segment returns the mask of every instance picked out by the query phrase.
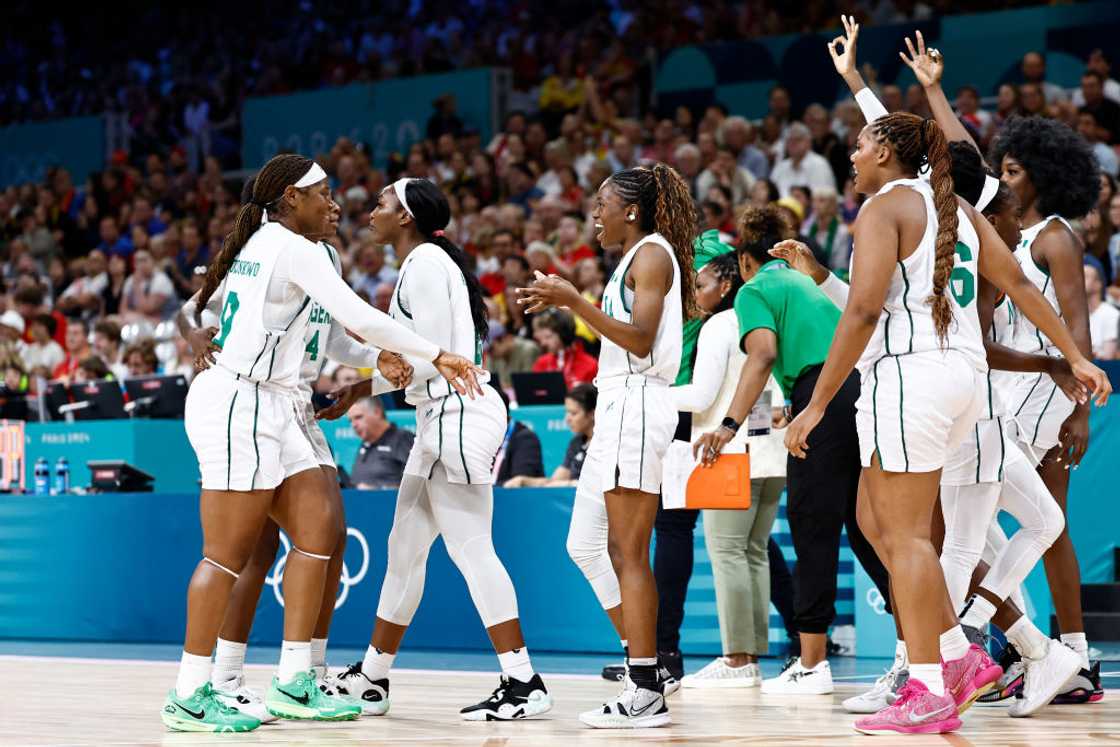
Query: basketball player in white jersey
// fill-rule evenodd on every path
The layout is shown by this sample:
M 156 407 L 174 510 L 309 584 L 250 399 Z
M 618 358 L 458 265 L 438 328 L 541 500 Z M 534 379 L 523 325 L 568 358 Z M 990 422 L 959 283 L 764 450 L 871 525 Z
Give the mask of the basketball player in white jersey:
M 678 416 L 666 389 L 676 379 L 681 357 L 683 319 L 696 316 L 692 268 L 696 213 L 686 184 L 674 170 L 663 164 L 617 172 L 601 185 L 593 214 L 601 246 L 622 248 L 624 255 L 604 291 L 601 310 L 581 296 L 571 284 L 555 276 L 539 275 L 531 288 L 518 290 L 529 313 L 551 306 L 567 306 L 599 334 L 602 341 L 596 385 L 599 390 L 595 430 L 578 483 L 567 548 L 628 646 L 628 669 L 623 692 L 599 708 L 580 715 L 583 723 L 596 728 L 638 728 L 664 726 L 671 722 L 658 674 L 656 644 L 657 594 L 649 560 L 650 539 L 659 501 L 663 458 L 675 432 Z
M 477 610 L 492 641 L 502 669 L 501 681 L 490 697 L 461 710 L 462 719 L 474 721 L 524 719 L 551 710 L 551 696 L 533 667 L 522 635 L 514 586 L 492 543 L 492 466 L 507 427 L 507 414 L 499 393 L 487 384 L 478 398 L 466 399 L 451 388 L 426 361 L 413 359 L 415 376 L 405 399 L 416 407 L 417 433 L 398 493 L 394 522 L 388 543 L 388 564 L 368 653 L 337 678 L 339 691 L 359 700 L 365 714 L 381 716 L 389 712 L 389 671 L 422 597 L 427 556 L 436 537 L 441 535 L 450 557 L 464 576 Z M 402 179 L 383 190 L 369 219 L 374 241 L 393 245 L 402 263 L 390 307 L 390 314 L 409 330 L 481 364 L 482 343 L 488 330 L 482 290 L 461 249 L 443 234 L 451 216 L 448 201 L 438 188 L 425 179 Z M 369 380 L 339 393 L 336 404 L 320 413 L 320 417 L 339 417 L 357 397 L 374 393 Z
M 863 390 L 857 407 L 863 472 L 860 522 L 889 569 L 910 657 L 910 677 L 894 704 L 855 723 L 865 733 L 940 733 L 955 730 L 961 723 L 958 716 L 1000 676 L 1000 670 L 979 647 L 968 643 L 951 607 L 937 555 L 930 541 L 930 521 L 943 465 L 980 415 L 987 366 L 975 299 L 978 270 L 1007 291 L 1020 307 L 1059 337 L 1063 327 L 1041 297 L 1021 275 L 989 224 L 954 196 L 947 142 L 936 123 L 908 114 L 892 114 L 864 128 L 852 157 L 857 191 L 875 195 L 863 208 L 856 230 L 851 292 L 811 405 L 792 422 L 785 442 L 795 456 L 803 455 L 806 438 L 851 367 L 859 362 Z M 1110 392 L 1106 376 L 1083 357 L 1066 334 L 1061 340 L 1075 374 L 1103 399 Z M 929 183 L 916 177 L 927 161 L 931 172 Z
M 979 314 L 986 333 L 985 345 L 992 370 L 985 384 L 990 390 L 986 408 L 977 424 L 947 463 L 940 482 L 944 530 L 941 560 L 953 609 L 962 610 L 966 632 L 976 639 L 1008 595 L 1019 596 L 1017 588 L 1064 527 L 1064 519 L 1043 484 L 1008 438 L 1013 429 L 998 391 L 1017 379 L 1011 371 L 1045 372 L 1066 386 L 1071 401 L 1083 395 L 1082 387 L 1068 373 L 1063 360 L 1008 350 L 1016 317 L 1010 301 L 984 280 L 979 283 Z M 957 118 L 940 85 L 945 59 L 935 50 L 927 50 L 920 30 L 901 56 L 923 86 L 936 120 L 949 140 L 955 191 L 986 215 L 1008 247 L 1019 243 L 1018 204 L 1013 193 L 987 172 L 974 141 Z M 1049 645 L 1049 639 L 1020 614 L 1009 635 L 1029 650 L 1025 688 L 1022 668 L 1004 673 L 997 691 L 984 696 L 1000 697 L 1017 689 L 1027 691 L 1008 712 L 1013 716 L 1028 716 L 1044 706 L 1077 668 L 1065 648 Z M 887 113 L 855 69 L 855 47 L 860 25 L 842 16 L 846 34 L 827 45 L 837 70 L 848 84 L 867 120 L 871 123 Z M 1022 527 L 1011 544 L 984 566 L 977 598 L 964 607 L 963 601 L 985 548 L 987 534 L 1001 508 L 1015 517 Z M 873 713 L 891 702 L 898 683 L 905 680 L 905 645 L 900 636 L 899 647 L 903 654 L 869 692 L 844 701 L 845 710 L 858 713 Z M 843 306 L 848 288 L 817 265 L 808 253 L 792 247 L 786 250 Z
M 203 558 L 194 572 L 189 590 L 186 640 L 177 683 L 165 701 L 161 716 L 171 729 L 194 731 L 249 731 L 261 721 L 217 701 L 210 684 L 211 656 L 235 580 L 255 548 L 265 521 L 271 516 L 292 539 L 293 547 L 285 572 L 285 631 L 279 668 L 266 697 L 266 708 L 275 715 L 297 718 L 338 719 L 358 717 L 361 707 L 320 692 L 311 669 L 310 641 L 322 601 L 327 563 L 337 544 L 340 518 L 332 508 L 325 476 L 299 422 L 303 415 L 298 390 L 310 301 L 315 300 L 344 325 L 385 348 L 435 362 L 438 369 L 465 392 L 474 393 L 476 367 L 467 359 L 445 352 L 360 301 L 335 272 L 328 256 L 305 236 L 321 233 L 332 205 L 326 175 L 316 163 L 294 154 L 272 158 L 256 177 L 252 202 L 241 207 L 234 229 L 211 264 L 196 303 L 203 309 L 222 281 L 226 281 L 214 366 L 195 377 L 187 398 L 185 428 L 199 461 L 202 483 L 200 512 L 203 534 Z M 288 473 L 292 489 L 277 495 L 275 489 Z
M 304 424 L 317 461 L 326 474 L 340 521 L 338 543 L 328 564 L 322 604 L 311 643 L 312 666 L 321 687 L 330 691 L 332 684 L 327 677 L 326 656 L 327 636 L 334 611 L 346 542 L 346 526 L 336 466 L 330 448 L 314 414 L 311 390 L 328 358 L 358 368 L 379 368 L 405 386 L 411 377 L 411 367 L 397 355 L 365 346 L 355 340 L 317 303 L 312 303 L 308 319 L 300 388 L 304 411 Z M 262 696 L 244 683 L 243 668 L 248 639 L 261 591 L 280 544 L 278 525 L 270 518 L 263 529 L 256 549 L 234 586 L 215 650 L 215 662 L 211 678 L 213 690 L 220 701 L 269 723 L 277 718 L 266 710 Z M 178 327 L 195 352 L 196 370 L 202 371 L 214 364 L 213 353 L 221 350 L 212 342 L 218 331 L 216 326 L 201 326 L 220 315 L 225 290 L 223 282 L 203 313 L 198 313 L 194 296 L 186 302 L 177 316 Z M 311 236 L 331 258 L 337 272 L 341 275 L 341 260 L 328 239 L 336 235 L 341 209 L 332 199 L 328 225 L 321 236 Z M 243 187 L 242 204 L 250 202 L 255 179 L 251 177 Z M 283 491 L 287 483 L 283 481 L 277 492 Z
M 1009 120 L 993 145 L 991 160 L 1001 171 L 1003 181 L 1017 194 L 1022 210 L 1022 238 L 1015 252 L 1024 273 L 1059 313 L 1084 354 L 1092 354 L 1082 268 L 1083 248 L 1067 221 L 1083 216 L 1095 205 L 1099 191 L 1098 165 L 1086 141 L 1060 123 L 1035 117 Z M 1088 445 L 1088 402 L 1075 406 L 1056 392 L 1053 383 L 1036 374 L 1021 376 L 1006 399 L 1016 426 L 1015 438 L 1041 475 L 1064 514 L 1067 510 L 1069 469 L 1077 467 Z M 1067 527 L 1043 557 L 1062 641 L 1080 655 L 1083 667 L 1056 702 L 1073 703 L 1096 701 L 1103 697 L 1098 666 L 1090 666 L 1080 596 L 1080 569 Z M 1055 356 L 1055 340 L 1028 320 L 1021 320 L 1013 345 L 1019 351 Z

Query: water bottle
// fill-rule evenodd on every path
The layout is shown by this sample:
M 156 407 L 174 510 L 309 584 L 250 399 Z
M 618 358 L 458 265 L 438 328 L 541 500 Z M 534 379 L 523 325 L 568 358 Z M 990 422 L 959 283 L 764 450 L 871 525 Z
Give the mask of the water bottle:
M 50 473 L 50 467 L 46 458 L 40 457 L 34 462 L 34 495 L 47 495 L 49 491 Z
M 52 493 L 56 495 L 66 495 L 70 490 L 70 470 L 68 460 L 64 457 L 59 457 L 56 463 L 55 469 L 53 490 Z

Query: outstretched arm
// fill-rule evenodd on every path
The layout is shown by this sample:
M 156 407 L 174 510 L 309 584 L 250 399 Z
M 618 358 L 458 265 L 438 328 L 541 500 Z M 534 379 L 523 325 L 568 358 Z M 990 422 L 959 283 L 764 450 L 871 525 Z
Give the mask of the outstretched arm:
M 845 31 L 844 35 L 837 37 L 827 45 L 831 57 L 838 73 L 848 86 L 867 123 L 871 123 L 888 113 L 883 105 L 867 85 L 856 65 L 856 50 L 860 25 L 852 17 L 842 15 L 841 20 Z
M 983 158 L 983 154 L 952 108 L 941 85 L 941 81 L 944 69 L 944 59 L 939 50 L 932 48 L 927 49 L 921 31 L 915 31 L 917 46 L 907 37 L 905 41 L 909 54 L 899 52 L 900 58 L 911 69 L 922 86 L 935 119 L 949 141 L 961 141 L 969 143 Z

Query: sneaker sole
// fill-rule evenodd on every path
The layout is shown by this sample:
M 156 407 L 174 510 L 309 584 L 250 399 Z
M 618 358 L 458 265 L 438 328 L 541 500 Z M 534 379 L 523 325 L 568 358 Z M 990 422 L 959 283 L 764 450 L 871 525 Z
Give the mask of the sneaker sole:
M 735 678 L 715 680 L 698 679 L 690 680 L 686 678 L 681 684 L 682 687 L 688 689 L 728 689 L 739 688 L 743 689 L 761 686 L 761 680 L 750 678 Z
M 797 696 L 825 696 L 834 694 L 834 687 L 826 690 L 814 691 L 809 692 L 802 690 L 781 691 L 767 690 L 763 684 L 761 694 L 765 695 L 782 696 L 788 695 Z
M 886 726 L 876 729 L 854 725 L 854 729 L 858 732 L 865 735 L 876 736 L 902 734 L 917 734 L 946 733 L 954 731 L 960 728 L 962 721 L 956 717 L 931 723 L 913 726 Z
M 671 718 L 669 713 L 627 718 L 619 716 L 603 717 L 601 713 L 596 712 L 592 714 L 583 714 L 579 717 L 581 722 L 592 728 L 601 729 L 633 729 L 665 727 L 671 724 Z
M 378 717 L 387 715 L 390 709 L 390 704 L 388 701 L 384 702 L 384 708 L 375 707 L 367 708 L 367 703 L 362 700 L 361 704 L 363 716 L 369 716 Z
M 180 719 L 161 712 L 161 719 L 165 726 L 174 731 L 204 733 L 242 733 L 255 730 L 258 726 L 251 726 L 239 727 L 231 725 L 207 723 L 191 719 Z
M 682 684 L 680 680 L 675 679 L 663 683 L 663 696 L 668 697 L 676 693 L 682 688 Z
M 965 713 L 975 701 L 993 689 L 1004 672 L 999 666 L 994 664 L 982 671 L 973 678 L 971 684 L 973 688 L 969 695 L 962 703 L 958 704 L 958 715 Z
M 344 712 L 336 714 L 324 714 L 318 709 L 291 704 L 265 704 L 269 713 L 280 718 L 294 720 L 339 721 L 354 720 L 360 718 L 361 712 Z
M 1002 688 L 995 687 L 986 694 L 977 699 L 975 705 L 982 706 L 1001 704 L 1006 700 L 1011 699 L 1016 697 L 1016 693 L 1021 690 L 1025 679 L 1021 675 Z
M 460 714 L 462 720 L 472 722 L 524 720 L 533 718 L 551 710 L 553 705 L 551 696 L 547 695 L 543 698 L 526 702 L 518 715 L 507 716 L 491 710 L 478 710 Z

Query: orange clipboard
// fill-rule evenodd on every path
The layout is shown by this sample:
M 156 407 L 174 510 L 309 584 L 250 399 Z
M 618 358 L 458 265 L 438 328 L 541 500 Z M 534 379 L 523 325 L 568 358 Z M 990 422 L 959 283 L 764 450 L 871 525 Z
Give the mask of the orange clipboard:
M 711 509 L 744 510 L 751 507 L 750 455 L 749 450 L 745 453 L 722 453 L 711 467 L 697 466 L 693 469 L 687 481 L 685 493 L 685 509 Z

